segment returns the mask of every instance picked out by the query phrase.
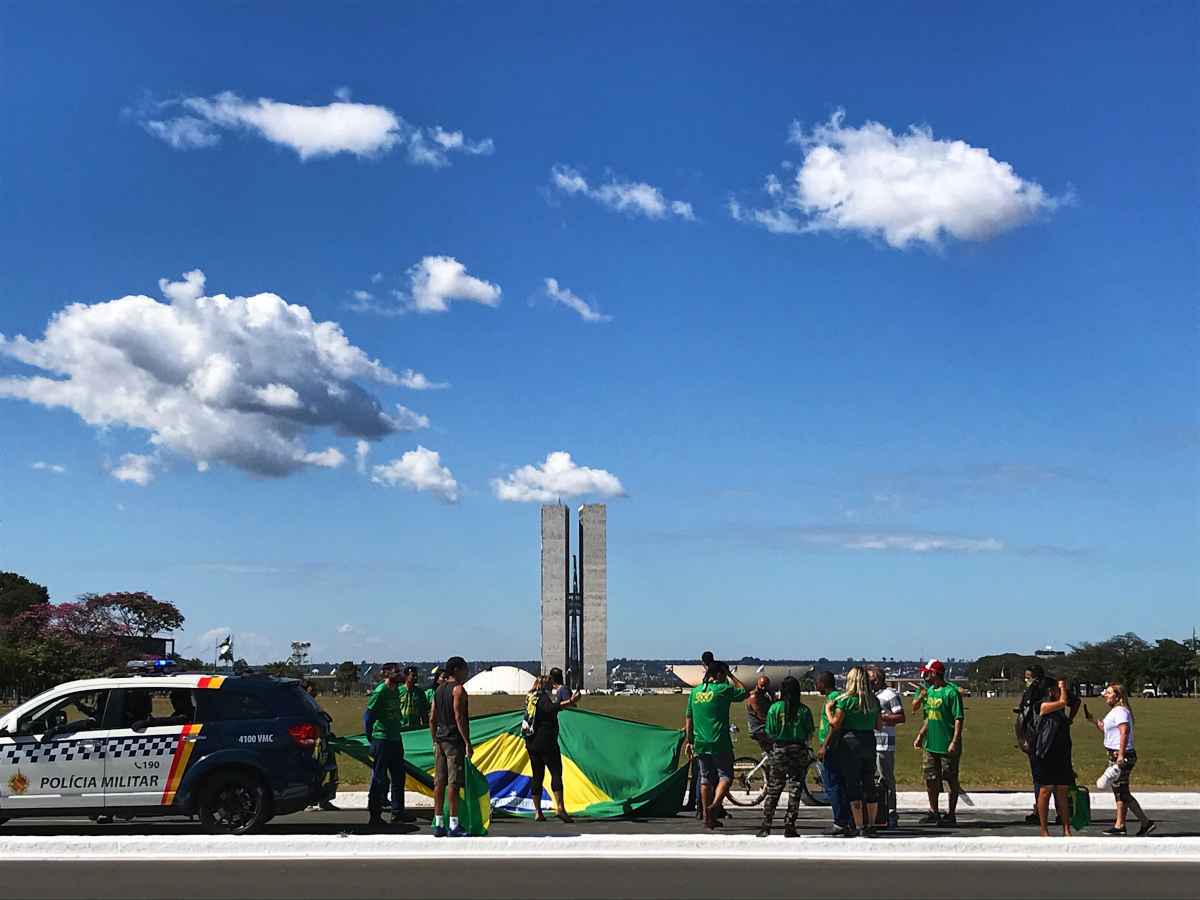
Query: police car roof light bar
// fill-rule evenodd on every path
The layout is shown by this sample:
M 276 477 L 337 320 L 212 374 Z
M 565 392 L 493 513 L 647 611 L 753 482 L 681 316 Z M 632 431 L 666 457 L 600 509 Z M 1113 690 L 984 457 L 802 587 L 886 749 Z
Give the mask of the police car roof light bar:
M 134 660 L 127 662 L 126 668 L 133 674 L 159 674 L 172 671 L 176 665 L 176 661 L 169 659 L 156 659 L 152 660 Z

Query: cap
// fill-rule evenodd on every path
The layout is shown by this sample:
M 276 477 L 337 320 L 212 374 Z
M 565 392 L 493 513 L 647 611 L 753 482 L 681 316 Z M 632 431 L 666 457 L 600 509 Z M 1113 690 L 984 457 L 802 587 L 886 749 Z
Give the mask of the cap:
M 922 673 L 926 672 L 930 672 L 944 675 L 945 671 L 945 665 L 941 660 L 934 658 L 936 659 L 931 659 L 921 667 Z

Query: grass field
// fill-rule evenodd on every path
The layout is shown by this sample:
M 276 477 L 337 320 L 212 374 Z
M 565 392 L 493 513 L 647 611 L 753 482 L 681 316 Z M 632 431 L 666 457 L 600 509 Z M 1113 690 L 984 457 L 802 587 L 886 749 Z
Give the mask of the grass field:
M 1136 737 L 1139 759 L 1133 782 L 1135 788 L 1200 789 L 1200 701 L 1188 699 L 1159 699 L 1135 703 Z M 1020 788 L 1029 786 L 1028 758 L 1015 748 L 1012 732 L 1014 698 L 985 699 L 972 697 L 967 702 L 962 779 L 965 788 Z M 618 717 L 681 729 L 687 695 L 653 695 L 636 697 L 593 696 L 582 699 L 582 708 Z M 1073 730 L 1075 768 L 1082 783 L 1092 783 L 1107 764 L 1098 732 L 1084 720 L 1081 712 Z M 920 754 L 911 747 L 918 727 L 910 713 L 910 722 L 898 729 L 897 776 L 901 786 L 915 789 L 920 786 Z M 321 698 L 338 734 L 360 734 L 364 698 L 326 697 Z M 471 713 L 475 716 L 520 708 L 524 698 L 510 696 L 472 696 Z M 364 786 L 369 779 L 366 767 L 344 757 L 339 762 L 341 782 L 346 787 Z M 739 711 L 733 721 L 741 729 L 734 748 L 737 755 L 758 756 L 757 746 L 746 737 L 744 715 Z M 1098 697 L 1087 702 L 1094 716 L 1107 709 Z M 809 706 L 817 715 L 817 697 L 805 698 Z

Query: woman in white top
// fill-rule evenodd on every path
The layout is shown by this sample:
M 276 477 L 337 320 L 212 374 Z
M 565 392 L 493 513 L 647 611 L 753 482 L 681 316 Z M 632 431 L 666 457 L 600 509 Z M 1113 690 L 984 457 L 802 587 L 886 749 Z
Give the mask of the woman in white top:
M 1114 827 L 1105 831 L 1105 835 L 1122 836 L 1126 834 L 1126 811 L 1132 811 L 1141 824 L 1137 836 L 1145 836 L 1154 830 L 1157 824 L 1146 815 L 1129 790 L 1130 774 L 1136 764 L 1137 756 L 1134 747 L 1134 719 L 1125 689 L 1117 683 L 1109 683 L 1102 695 L 1110 710 L 1101 721 L 1093 719 L 1085 706 L 1085 715 L 1103 735 L 1103 744 L 1108 753 L 1110 763 L 1118 767 L 1120 774 L 1112 784 L 1116 805 L 1116 814 Z

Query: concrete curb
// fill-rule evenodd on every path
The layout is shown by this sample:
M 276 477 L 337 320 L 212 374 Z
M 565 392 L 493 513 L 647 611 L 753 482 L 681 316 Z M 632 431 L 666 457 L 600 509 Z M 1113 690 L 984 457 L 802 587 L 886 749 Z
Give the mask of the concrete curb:
M 972 811 L 987 812 L 1028 812 L 1032 807 L 1032 792 L 968 792 L 974 803 L 974 808 L 960 801 L 958 813 L 961 818 L 969 818 Z M 1145 792 L 1136 794 L 1147 810 L 1183 810 L 1200 809 L 1200 792 Z M 902 812 L 920 813 L 928 809 L 926 794 L 918 792 L 899 792 L 898 805 Z M 339 808 L 350 810 L 367 809 L 367 792 L 351 791 L 338 794 L 334 802 Z M 1112 792 L 1091 788 L 1091 803 L 1093 811 L 1112 812 L 1115 808 Z M 432 809 L 432 800 L 425 794 L 406 791 L 406 806 L 411 809 Z M 944 812 L 946 799 L 943 795 L 942 806 Z
M 648 835 L 566 835 L 559 837 L 495 837 L 472 839 L 439 839 L 426 835 L 261 835 L 242 837 L 220 836 L 0 837 L 0 858 L 10 861 L 128 860 L 132 862 L 173 860 L 396 859 L 713 859 L 714 849 L 722 857 L 766 859 L 862 859 L 867 852 L 872 859 L 920 860 L 1065 861 L 1111 861 L 1118 856 L 1122 863 L 1175 861 L 1200 863 L 1200 838 L 1117 839 L 1082 837 L 1070 839 L 971 837 L 880 839 L 873 841 L 807 837 L 789 840 L 782 837 L 717 836 L 704 834 L 684 836 Z

